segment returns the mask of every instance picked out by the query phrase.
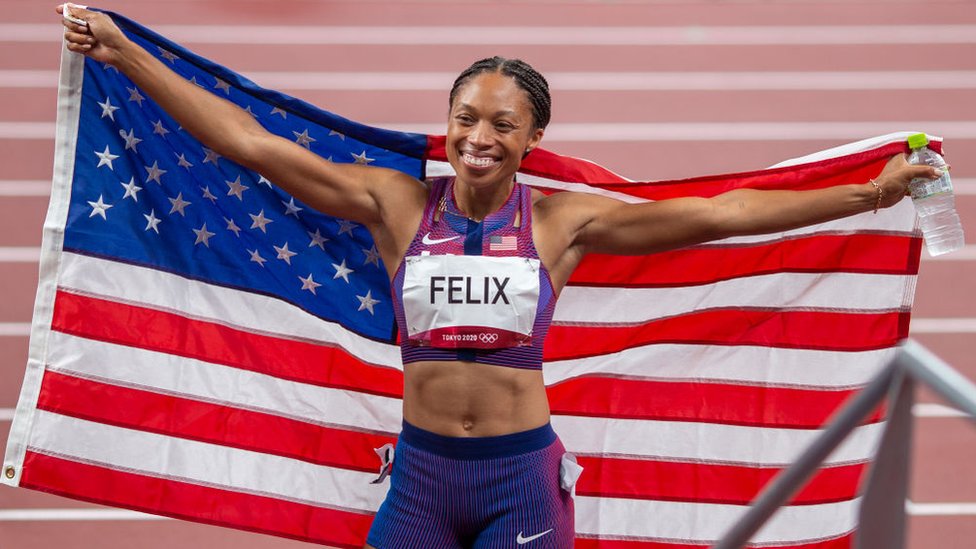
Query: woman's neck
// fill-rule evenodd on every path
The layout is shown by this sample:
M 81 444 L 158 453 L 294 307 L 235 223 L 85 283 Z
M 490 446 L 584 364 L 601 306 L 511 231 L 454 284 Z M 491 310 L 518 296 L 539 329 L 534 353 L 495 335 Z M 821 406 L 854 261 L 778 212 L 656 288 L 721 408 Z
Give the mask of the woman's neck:
M 454 200 L 459 211 L 472 220 L 479 222 L 484 220 L 487 216 L 501 208 L 508 199 L 514 189 L 514 179 L 504 184 L 481 188 L 474 188 L 456 179 L 454 185 Z

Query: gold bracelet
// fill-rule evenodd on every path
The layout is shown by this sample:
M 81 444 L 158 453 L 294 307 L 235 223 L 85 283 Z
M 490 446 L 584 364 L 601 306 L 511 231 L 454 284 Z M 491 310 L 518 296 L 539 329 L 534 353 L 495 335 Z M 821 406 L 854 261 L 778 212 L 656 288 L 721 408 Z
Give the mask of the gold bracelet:
M 877 201 L 873 213 L 877 214 L 881 206 L 881 203 L 884 196 L 884 193 L 881 187 L 875 180 L 876 179 L 872 179 L 868 182 L 877 189 L 878 193 Z

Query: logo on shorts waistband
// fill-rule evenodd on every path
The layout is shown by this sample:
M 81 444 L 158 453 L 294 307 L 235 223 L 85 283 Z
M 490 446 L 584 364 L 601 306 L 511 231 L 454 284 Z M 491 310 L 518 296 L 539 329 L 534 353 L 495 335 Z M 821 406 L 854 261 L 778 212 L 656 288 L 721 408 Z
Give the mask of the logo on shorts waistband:
M 516 541 L 518 545 L 523 545 L 548 534 L 554 530 L 550 529 L 543 532 L 533 535 L 527 537 L 523 537 L 523 533 L 521 531 L 518 533 Z

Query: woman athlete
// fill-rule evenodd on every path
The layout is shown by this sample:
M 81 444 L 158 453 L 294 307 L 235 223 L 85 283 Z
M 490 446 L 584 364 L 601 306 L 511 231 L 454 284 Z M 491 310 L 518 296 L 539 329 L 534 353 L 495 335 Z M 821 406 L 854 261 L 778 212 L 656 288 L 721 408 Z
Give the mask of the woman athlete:
M 640 255 L 669 250 L 716 239 L 787 230 L 893 205 L 903 198 L 911 178 L 939 176 L 932 167 L 908 165 L 903 155 L 894 156 L 875 180 L 810 191 L 735 190 L 712 198 L 680 198 L 633 205 L 591 194 L 564 192 L 546 196 L 514 181 L 522 158 L 539 145 L 550 117 L 547 81 L 523 61 L 494 58 L 477 62 L 459 76 L 451 92 L 445 151 L 456 177 L 423 182 L 389 169 L 329 162 L 293 142 L 269 133 L 244 110 L 184 80 L 125 37 L 106 14 L 68 7 L 86 26 L 64 19 L 67 48 L 118 68 L 202 143 L 227 158 L 261 174 L 307 204 L 327 214 L 356 221 L 368 227 L 392 282 L 404 364 L 403 431 L 398 440 L 390 490 L 374 521 L 366 547 L 389 548 L 508 547 L 572 547 L 574 534 L 571 480 L 560 483 L 560 464 L 565 451 L 549 425 L 549 411 L 541 368 L 541 348 L 557 295 L 587 253 Z

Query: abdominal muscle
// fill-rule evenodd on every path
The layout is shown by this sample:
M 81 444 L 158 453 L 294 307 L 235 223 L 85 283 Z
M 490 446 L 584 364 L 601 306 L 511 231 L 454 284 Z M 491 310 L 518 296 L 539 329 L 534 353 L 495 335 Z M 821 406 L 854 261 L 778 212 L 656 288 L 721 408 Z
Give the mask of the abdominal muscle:
M 477 437 L 496 436 L 529 430 L 546 424 L 549 420 L 549 408 L 541 370 L 529 370 L 460 361 L 418 362 L 405 365 L 403 415 L 407 422 L 422 429 L 446 436 L 459 437 Z

